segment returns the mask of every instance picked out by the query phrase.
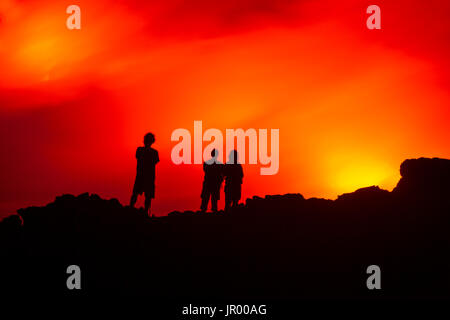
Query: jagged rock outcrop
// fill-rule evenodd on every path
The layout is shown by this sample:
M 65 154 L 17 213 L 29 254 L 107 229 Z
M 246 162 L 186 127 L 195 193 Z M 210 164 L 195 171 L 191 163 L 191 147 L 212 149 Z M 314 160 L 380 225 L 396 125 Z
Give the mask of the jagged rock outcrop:
M 421 158 L 417 159 L 409 159 L 404 161 L 401 165 L 400 170 L 401 178 L 393 192 L 395 194 L 406 197 L 410 197 L 413 195 L 418 198 L 425 198 L 446 200 L 446 199 L 450 200 L 450 160 L 437 158 Z
M 450 264 L 448 231 L 450 227 L 448 194 L 450 161 L 441 159 L 405 160 L 401 168 L 402 179 L 392 193 L 373 186 L 340 196 L 335 201 L 323 199 L 306 199 L 300 194 L 277 195 L 247 199 L 246 203 L 227 213 L 172 212 L 169 216 L 149 219 L 141 210 L 123 206 L 115 199 L 105 200 L 93 194 L 63 195 L 45 207 L 32 207 L 18 210 L 18 214 L 5 219 L 0 224 L 1 284 L 10 295 L 51 295 L 68 294 L 65 286 L 67 265 L 78 264 L 85 274 L 82 294 L 139 294 L 151 297 L 190 298 L 218 297 L 291 299 L 295 298 L 346 297 L 374 298 L 381 297 L 365 287 L 366 267 L 372 264 L 380 265 L 383 273 L 383 297 L 450 297 L 449 272 Z

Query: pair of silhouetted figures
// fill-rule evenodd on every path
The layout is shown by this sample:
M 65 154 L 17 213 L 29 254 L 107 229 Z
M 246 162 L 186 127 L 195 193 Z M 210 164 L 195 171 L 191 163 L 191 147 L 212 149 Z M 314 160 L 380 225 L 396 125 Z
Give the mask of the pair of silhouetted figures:
M 211 200 L 211 211 L 217 212 L 217 205 L 220 198 L 220 191 L 223 180 L 225 180 L 225 210 L 237 205 L 241 197 L 241 187 L 243 179 L 243 172 L 242 165 L 238 163 L 238 154 L 236 150 L 231 151 L 229 155 L 229 161 L 224 165 L 218 161 L 218 152 L 215 148 L 211 153 L 212 158 L 204 162 L 203 166 L 204 176 L 203 186 L 201 196 L 201 211 L 206 212 L 209 201 Z M 136 177 L 130 202 L 130 206 L 134 207 L 138 196 L 144 193 L 145 199 L 145 213 L 149 214 L 151 206 L 151 201 L 155 196 L 155 169 L 156 165 L 159 161 L 159 156 L 157 151 L 151 147 L 155 140 L 154 134 L 149 133 L 144 136 L 144 147 L 138 147 L 136 153 L 137 164 Z
M 243 172 L 242 165 L 238 161 L 238 154 L 236 150 L 231 151 L 229 155 L 229 161 L 224 165 L 217 160 L 219 154 L 217 150 L 213 149 L 210 154 L 212 158 L 204 162 L 203 166 L 203 170 L 205 174 L 201 196 L 202 200 L 201 205 L 201 211 L 206 212 L 209 200 L 211 200 L 211 210 L 216 213 L 217 209 L 217 205 L 220 198 L 220 191 L 223 180 L 225 179 L 225 185 L 224 189 L 225 193 L 225 210 L 226 210 L 237 205 L 241 197 L 241 187 L 243 180 Z

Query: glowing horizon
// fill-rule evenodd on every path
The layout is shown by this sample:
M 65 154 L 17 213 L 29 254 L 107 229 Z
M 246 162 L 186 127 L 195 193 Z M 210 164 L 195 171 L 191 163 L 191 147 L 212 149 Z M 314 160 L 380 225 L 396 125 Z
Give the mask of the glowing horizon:
M 213 4 L 203 0 L 193 0 L 189 6 L 175 0 L 162 4 L 143 1 L 75 1 L 82 9 L 82 30 L 67 30 L 65 25 L 67 1 L 28 1 L 4 0 L 0 5 L 0 106 L 3 157 L 1 163 L 0 217 L 27 205 L 44 205 L 60 193 L 92 192 L 128 203 L 135 172 L 134 152 L 146 131 L 154 132 L 161 162 L 157 167 L 156 198 L 152 206 L 157 215 L 178 209 L 197 209 L 200 204 L 202 170 L 200 165 L 174 165 L 170 160 L 172 131 L 178 128 L 192 129 L 193 120 L 202 120 L 205 127 L 218 129 L 255 128 L 280 129 L 280 170 L 276 176 L 259 176 L 259 165 L 244 167 L 243 199 L 256 195 L 298 192 L 307 197 L 335 198 L 340 194 L 373 185 L 390 190 L 398 183 L 400 165 L 403 160 L 422 156 L 450 158 L 449 100 L 450 70 L 448 62 L 450 23 L 444 14 L 450 9 L 450 3 L 439 1 L 425 6 L 417 1 L 377 1 L 382 10 L 382 30 L 367 30 L 365 23 L 367 2 L 357 0 L 339 4 L 332 1 L 235 1 Z M 411 25 L 415 22 L 417 26 L 412 33 Z

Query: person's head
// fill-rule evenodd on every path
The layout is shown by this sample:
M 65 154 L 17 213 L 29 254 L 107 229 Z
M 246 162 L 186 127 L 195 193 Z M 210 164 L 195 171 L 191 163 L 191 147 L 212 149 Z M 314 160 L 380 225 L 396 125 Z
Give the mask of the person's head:
M 155 137 L 153 133 L 147 133 L 144 137 L 144 144 L 146 147 L 150 147 L 155 141 Z
M 229 157 L 229 162 L 233 164 L 237 164 L 238 162 L 238 154 L 237 150 L 232 150 L 231 152 L 230 150 Z
M 216 158 L 218 157 L 219 153 L 217 149 L 213 149 L 211 152 L 211 157 L 215 159 Z

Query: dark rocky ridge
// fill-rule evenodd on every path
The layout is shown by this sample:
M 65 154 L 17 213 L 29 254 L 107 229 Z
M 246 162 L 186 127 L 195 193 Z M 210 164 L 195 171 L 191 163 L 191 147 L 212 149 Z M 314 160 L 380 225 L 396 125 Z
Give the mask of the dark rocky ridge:
M 404 161 L 400 168 L 402 178 L 392 192 L 373 187 L 364 188 L 338 197 L 336 201 L 321 199 L 305 199 L 299 194 L 277 195 L 248 199 L 245 204 L 228 213 L 206 214 L 195 212 L 172 212 L 166 217 L 148 219 L 141 211 L 122 206 L 116 199 L 104 200 L 96 195 L 62 195 L 46 206 L 22 209 L 0 222 L 0 232 L 2 263 L 2 290 L 11 295 L 41 294 L 96 295 L 120 294 L 178 298 L 227 297 L 244 298 L 387 298 L 450 297 L 450 253 L 449 249 L 450 205 L 450 160 L 422 158 Z M 66 267 L 72 264 L 80 265 L 83 273 L 83 290 L 76 292 L 66 290 Z M 369 291 L 366 287 L 366 268 L 372 264 L 380 265 L 382 273 L 382 291 Z

